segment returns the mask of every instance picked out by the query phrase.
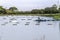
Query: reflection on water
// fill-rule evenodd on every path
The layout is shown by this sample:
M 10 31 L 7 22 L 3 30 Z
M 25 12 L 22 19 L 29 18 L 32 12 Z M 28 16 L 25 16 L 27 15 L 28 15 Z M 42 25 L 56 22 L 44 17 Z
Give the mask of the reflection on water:
M 7 16 L 9 17 L 5 16 L 0 16 L 0 40 L 59 40 L 59 21 L 48 21 L 44 22 L 38 21 L 33 21 L 35 20 L 39 17 L 38 16 Z M 54 18 L 46 17 L 40 17 L 42 19 L 47 19 L 52 20 Z

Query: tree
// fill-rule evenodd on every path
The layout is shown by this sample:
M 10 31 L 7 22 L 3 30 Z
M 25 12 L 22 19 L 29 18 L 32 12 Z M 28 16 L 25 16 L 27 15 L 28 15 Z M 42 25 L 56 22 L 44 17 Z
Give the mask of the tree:
M 45 9 L 45 13 L 58 13 L 57 7 L 55 3 L 52 7 L 46 7 Z
M 44 11 L 46 12 L 44 13 L 51 13 L 51 11 L 50 7 L 46 7 Z
M 10 7 L 9 9 L 11 14 L 17 14 L 18 13 L 18 9 L 15 7 Z
M 57 13 L 58 12 L 57 7 L 57 5 L 55 3 L 51 8 L 51 9 L 53 13 Z
M 1 5 L 0 7 L 0 13 L 5 14 L 6 14 L 6 12 L 5 7 L 4 9 Z
M 14 12 L 18 10 L 16 7 L 10 7 L 9 10 L 14 11 Z
M 40 9 L 39 12 L 40 14 L 44 14 L 44 9 Z
M 58 12 L 60 13 L 60 6 L 59 4 Z
M 51 6 L 54 8 L 57 9 L 57 5 L 55 4 Z
M 8 14 L 12 14 L 13 12 L 10 10 L 6 9 L 6 13 Z
M 30 12 L 33 14 L 39 14 L 40 13 L 40 9 L 34 9 Z

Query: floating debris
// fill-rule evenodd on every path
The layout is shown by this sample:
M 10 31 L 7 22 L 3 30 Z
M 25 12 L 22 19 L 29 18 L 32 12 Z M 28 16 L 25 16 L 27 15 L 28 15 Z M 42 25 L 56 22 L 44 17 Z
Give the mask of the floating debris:
M 18 24 L 14 24 L 12 25 L 16 25 Z
M 16 20 L 18 19 L 12 18 L 9 20 Z
M 5 25 L 9 23 L 7 22 L 6 22 L 0 25 Z
M 39 22 L 38 24 L 34 24 L 36 25 L 40 25 Z
M 29 23 L 31 22 L 27 22 L 25 23 Z
M 13 25 L 16 25 L 20 23 L 16 20 L 12 20 L 8 22 L 13 23 Z
M 8 24 L 8 22 L 5 22 L 5 24 Z
M 25 26 L 26 25 L 29 25 L 30 23 L 31 22 L 26 22 Z
M 33 19 L 29 19 L 27 20 L 31 20 Z
M 5 22 L 4 24 L 0 24 L 2 25 L 6 25 Z
M 3 19 L 5 20 L 7 18 L 4 17 Z
M 24 20 L 26 19 L 22 19 L 20 20 Z
M 15 22 L 18 24 L 19 24 L 19 22 Z
M 10 19 L 9 24 L 11 21 Z
M 17 23 L 19 22 L 16 20 L 13 20 L 8 22 Z
M 28 25 L 30 24 L 26 24 L 24 25 Z
M 53 24 L 49 24 L 47 25 L 51 25 Z

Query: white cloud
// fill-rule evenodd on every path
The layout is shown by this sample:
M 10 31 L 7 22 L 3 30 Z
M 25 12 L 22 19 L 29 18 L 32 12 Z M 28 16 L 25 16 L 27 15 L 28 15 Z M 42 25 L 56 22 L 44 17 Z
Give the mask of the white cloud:
M 57 0 L 0 0 L 0 5 L 1 5 L 5 7 L 15 6 L 21 10 L 30 10 L 34 8 L 43 8 L 49 6 L 50 6 L 56 3 L 57 5 Z

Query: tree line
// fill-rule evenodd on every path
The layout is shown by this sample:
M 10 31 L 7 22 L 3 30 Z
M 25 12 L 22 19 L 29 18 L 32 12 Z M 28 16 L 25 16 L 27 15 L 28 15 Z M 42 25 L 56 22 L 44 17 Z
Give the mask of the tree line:
M 60 13 L 60 6 L 59 9 L 55 3 L 54 5 L 51 6 L 53 7 L 47 7 L 43 9 L 34 9 L 30 11 L 24 11 L 26 12 L 20 11 L 18 11 L 18 8 L 14 7 L 10 7 L 9 9 L 3 8 L 4 7 L 0 6 L 0 14 L 53 14 Z

